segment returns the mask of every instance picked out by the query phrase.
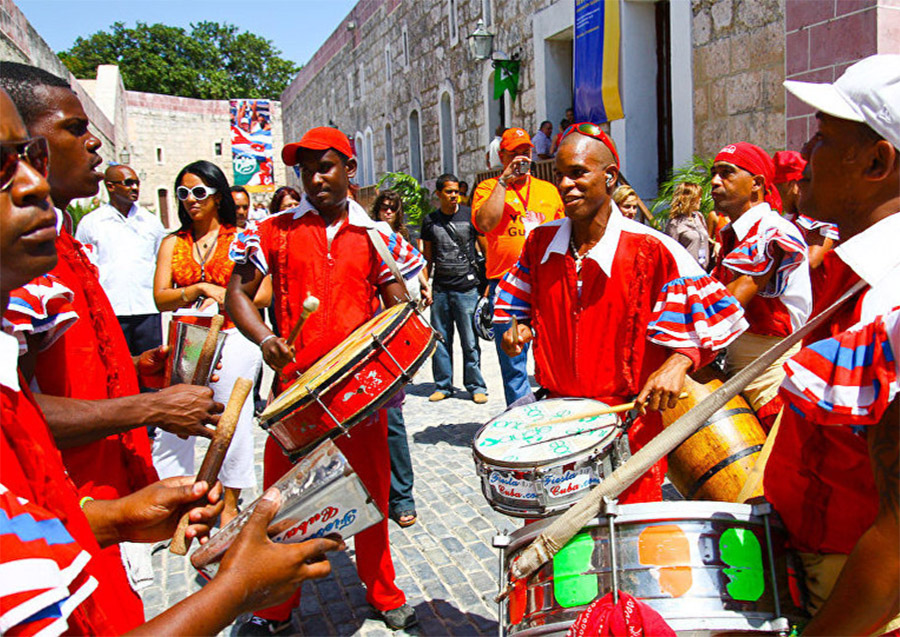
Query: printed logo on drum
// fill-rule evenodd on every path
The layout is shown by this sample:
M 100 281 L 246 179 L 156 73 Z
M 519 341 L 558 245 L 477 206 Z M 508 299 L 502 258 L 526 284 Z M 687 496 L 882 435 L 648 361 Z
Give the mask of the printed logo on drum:
M 600 480 L 588 469 L 576 472 L 571 470 L 559 475 L 548 475 L 544 476 L 543 481 L 544 486 L 551 497 L 562 497 L 599 484 Z
M 288 540 L 298 534 L 304 538 L 310 526 L 326 523 L 335 517 L 339 513 L 339 509 L 329 506 L 307 519 L 299 523 L 284 534 L 283 540 Z
M 509 498 L 524 500 L 532 500 L 537 499 L 537 494 L 532 483 L 525 480 L 519 480 L 509 476 L 504 475 L 498 472 L 491 472 L 489 479 L 489 483 L 499 495 Z
M 358 515 L 357 509 L 350 509 L 341 515 L 340 509 L 329 506 L 313 516 L 290 529 L 279 537 L 273 538 L 273 541 L 286 542 L 294 538 L 298 540 L 319 538 L 333 532 L 338 532 L 347 528 L 356 522 Z

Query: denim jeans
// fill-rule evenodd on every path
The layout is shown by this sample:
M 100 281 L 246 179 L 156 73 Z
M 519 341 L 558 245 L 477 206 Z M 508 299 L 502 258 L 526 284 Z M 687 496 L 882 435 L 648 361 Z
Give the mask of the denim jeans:
M 415 510 L 415 504 L 413 496 L 413 469 L 408 444 L 406 428 L 401 406 L 387 408 L 387 434 L 388 448 L 391 465 L 391 473 L 389 499 L 389 513 L 396 513 Z
M 505 398 L 507 406 L 531 393 L 527 369 L 527 359 L 530 345 L 524 345 L 522 353 L 515 357 L 511 358 L 502 350 L 503 333 L 509 329 L 509 323 L 494 323 L 493 329 L 494 339 L 499 361 L 504 388 Z M 490 280 L 490 299 L 494 298 L 499 280 Z
M 453 391 L 453 363 L 452 358 L 453 348 L 454 326 L 459 334 L 464 363 L 463 378 L 464 387 L 471 393 L 486 393 L 486 385 L 480 369 L 480 347 L 473 327 L 472 316 L 479 297 L 477 289 L 466 291 L 441 290 L 436 285 L 433 292 L 433 303 L 431 307 L 431 324 L 444 338 L 444 342 L 438 341 L 432 360 L 433 375 L 437 390 L 449 394 Z

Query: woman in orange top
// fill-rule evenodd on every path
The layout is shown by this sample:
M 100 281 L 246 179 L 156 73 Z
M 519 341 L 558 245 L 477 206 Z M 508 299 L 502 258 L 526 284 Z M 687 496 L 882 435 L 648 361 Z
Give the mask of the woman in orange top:
M 236 233 L 236 213 L 228 182 L 220 169 L 208 161 L 197 161 L 184 167 L 175 179 L 180 228 L 163 240 L 160 246 L 154 283 L 154 297 L 159 311 L 194 311 L 206 314 L 224 310 L 225 289 L 234 265 L 228 255 L 230 245 Z M 223 526 L 237 514 L 237 503 L 241 489 L 255 486 L 252 434 L 253 403 L 246 400 L 220 474 L 225 491 L 225 509 L 222 515 Z M 210 385 L 218 402 L 226 403 L 236 377 L 255 379 L 261 367 L 261 354 L 258 348 L 242 336 L 226 315 L 224 329 L 227 334 L 217 377 Z M 158 431 L 153 446 L 154 463 L 161 477 L 194 474 L 194 439 L 183 440 L 166 432 Z M 261 287 L 256 303 L 260 308 L 268 305 L 271 288 L 267 292 Z

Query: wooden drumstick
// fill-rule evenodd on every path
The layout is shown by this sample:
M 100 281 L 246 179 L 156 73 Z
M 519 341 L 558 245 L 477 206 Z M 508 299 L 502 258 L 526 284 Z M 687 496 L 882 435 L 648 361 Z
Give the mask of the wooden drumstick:
M 197 476 L 195 482 L 205 481 L 211 488 L 215 483 L 232 439 L 243 405 L 253 385 L 253 381 L 243 378 L 237 378 L 225 409 L 219 421 L 213 438 L 209 446 Z M 185 512 L 180 519 L 170 545 L 170 552 L 179 555 L 186 555 L 192 539 L 186 537 L 185 533 L 189 524 L 189 513 Z
M 216 314 L 212 319 L 210 327 L 203 345 L 191 383 L 193 385 L 207 385 L 209 376 L 213 363 L 219 334 L 224 322 L 224 317 L 220 314 Z
M 309 294 L 303 302 L 303 308 L 299 319 L 293 328 L 287 340 L 287 345 L 291 347 L 299 335 L 303 325 L 310 314 L 316 311 L 319 307 L 320 303 L 319 299 Z
M 515 345 L 520 345 L 520 340 L 518 330 L 518 324 L 517 320 L 515 316 L 513 316 L 511 325 L 510 329 L 511 333 L 512 343 Z

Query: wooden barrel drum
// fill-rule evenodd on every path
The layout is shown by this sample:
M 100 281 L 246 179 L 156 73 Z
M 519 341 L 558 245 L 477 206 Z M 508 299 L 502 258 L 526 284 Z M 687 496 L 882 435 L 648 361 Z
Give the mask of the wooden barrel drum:
M 730 401 L 694 434 L 673 451 L 668 458 L 668 478 L 686 499 L 735 502 L 758 458 L 766 439 L 766 434 L 752 409 L 743 396 L 739 395 Z M 663 425 L 668 426 L 723 384 L 722 377 L 702 369 L 695 378 L 687 377 L 684 390 L 689 396 L 679 401 L 675 407 L 662 412 Z M 760 486 L 751 496 L 763 495 Z

